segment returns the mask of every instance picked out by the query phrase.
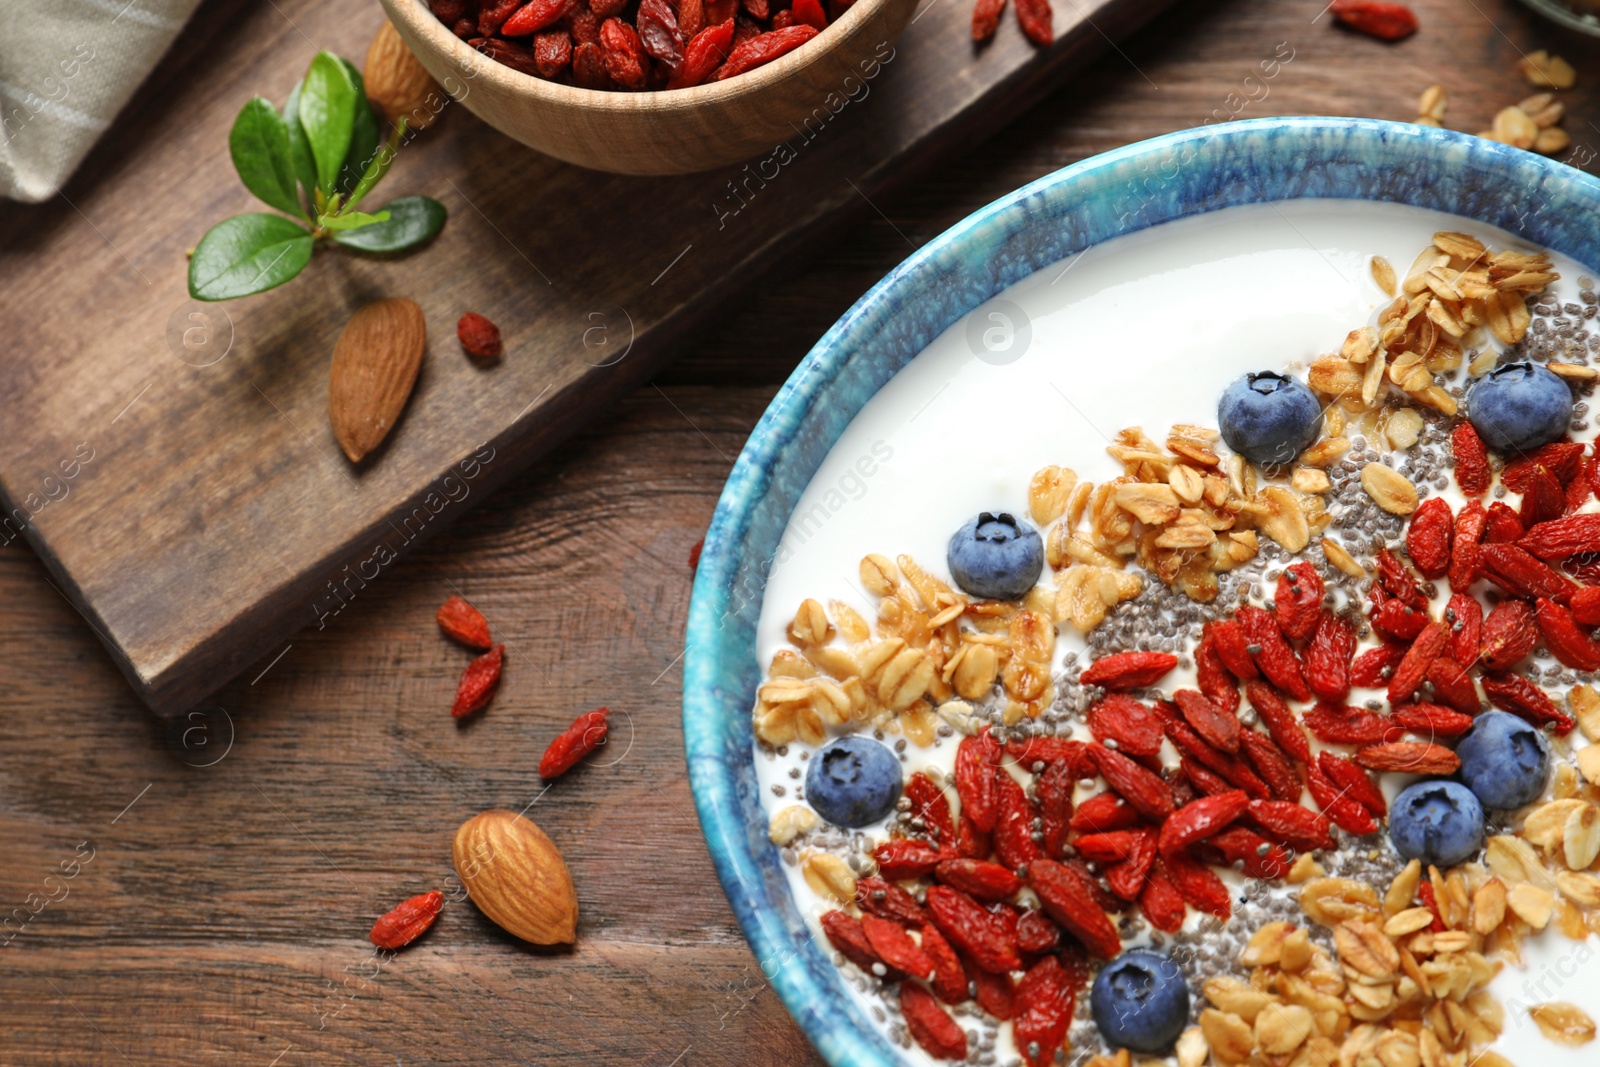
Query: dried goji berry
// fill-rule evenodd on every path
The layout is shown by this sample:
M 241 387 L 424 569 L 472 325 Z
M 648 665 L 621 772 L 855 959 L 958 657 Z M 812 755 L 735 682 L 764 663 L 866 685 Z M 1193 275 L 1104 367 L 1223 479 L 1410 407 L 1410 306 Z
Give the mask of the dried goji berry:
M 565 14 L 570 0 L 532 0 L 520 7 L 506 20 L 499 30 L 502 35 L 509 37 L 526 36 L 545 29 L 560 20 Z
M 1350 624 L 1330 610 L 1324 609 L 1304 656 L 1304 674 L 1309 687 L 1316 698 L 1323 701 L 1340 702 L 1345 700 L 1351 688 L 1350 669 L 1357 645 L 1356 634 Z
M 1190 756 L 1186 754 L 1180 757 L 1180 766 L 1186 780 L 1200 796 L 1215 796 L 1237 789 L 1234 785 Z M 1192 798 L 1185 803 L 1191 803 L 1197 798 Z
M 1228 793 L 1201 798 L 1179 810 L 1161 825 L 1158 844 L 1160 855 L 1166 859 L 1200 841 L 1217 833 L 1240 817 L 1248 807 L 1249 799 L 1243 791 L 1235 790 Z
M 1426 611 L 1430 603 L 1430 597 L 1415 574 L 1398 556 L 1385 548 L 1375 554 L 1378 587 L 1417 611 Z
M 1075 1005 L 1075 988 L 1066 971 L 1054 956 L 1043 959 L 1030 968 L 1017 985 L 1014 998 L 1013 1029 L 1016 1048 L 1030 1067 L 1041 1067 L 1055 1062 L 1055 1055 L 1062 1047 Z
M 677 0 L 676 4 L 678 25 L 685 41 L 689 41 L 706 27 L 706 21 L 703 0 Z
M 1093 751 L 1096 762 L 1108 785 L 1125 799 L 1131 807 L 1141 815 L 1154 821 L 1165 819 L 1173 810 L 1170 792 L 1160 777 L 1120 753 L 1098 746 Z
M 1526 602 L 1518 600 L 1503 600 L 1492 609 L 1482 624 L 1479 661 L 1485 670 L 1500 671 L 1513 666 L 1531 653 L 1538 640 L 1538 626 L 1533 612 Z
M 1319 703 L 1303 714 L 1304 726 L 1322 742 L 1334 744 L 1369 744 L 1383 741 L 1387 724 L 1381 717 L 1363 708 Z
M 1164 869 L 1184 900 L 1198 910 L 1226 920 L 1231 916 L 1231 898 L 1226 885 L 1204 864 L 1181 852 L 1161 858 Z
M 1113 654 L 1099 658 L 1080 674 L 1079 682 L 1084 685 L 1093 685 L 1109 690 L 1127 690 L 1150 687 L 1177 666 L 1177 656 L 1168 653 L 1134 651 Z
M 1142 827 L 1129 832 L 1132 839 L 1127 857 L 1105 870 L 1105 880 L 1110 890 L 1117 896 L 1129 902 L 1139 898 L 1150 870 L 1158 854 L 1158 833 L 1153 829 Z
M 1048 0 L 1016 0 L 1015 9 L 1019 24 L 1025 35 L 1037 46 L 1048 47 L 1054 40 L 1051 8 Z
M 1418 886 L 1418 895 L 1424 906 L 1428 908 L 1434 917 L 1429 927 L 1430 931 L 1436 933 L 1444 932 L 1447 928 L 1443 922 L 1440 914 L 1435 892 L 1430 880 L 1422 880 Z
M 966 894 L 945 885 L 933 885 L 926 892 L 926 907 L 942 934 L 980 969 L 995 973 L 1005 973 L 1020 968 L 1021 964 L 1013 938 L 1009 938 L 1005 925 Z M 1034 866 L 1051 862 L 1042 860 Z
M 1536 603 L 1535 612 L 1538 628 L 1550 653 L 1562 664 L 1575 670 L 1589 672 L 1600 670 L 1600 645 L 1581 628 L 1568 610 L 1548 599 L 1540 598 Z
M 606 67 L 604 50 L 597 41 L 580 43 L 575 47 L 572 62 L 574 82 L 578 87 L 588 89 L 609 89 L 615 87 Z
M 956 888 L 981 901 L 1003 901 L 1012 898 L 1022 886 L 1021 880 L 1007 868 L 996 863 L 963 857 L 943 860 L 934 871 L 934 877 L 942 883 Z
M 1415 703 L 1398 706 L 1392 709 L 1390 716 L 1391 723 L 1398 728 L 1386 736 L 1386 740 L 1399 740 L 1398 733 L 1407 732 L 1430 738 L 1451 738 L 1460 736 L 1470 730 L 1475 720 L 1472 715 L 1430 703 Z
M 1061 930 L 1043 911 L 1030 909 L 1022 913 L 1019 917 L 1017 932 L 1019 950 L 1026 955 L 1037 955 L 1058 950 L 1061 943 Z
M 1583 474 L 1565 483 L 1564 489 L 1565 501 L 1565 514 L 1575 513 L 1586 504 L 1593 494 L 1593 484 L 1588 470 L 1598 462 L 1593 456 L 1583 461 L 1584 470 Z
M 1214 643 L 1217 654 L 1229 671 L 1244 682 L 1259 677 L 1259 672 L 1248 648 L 1250 641 L 1240 623 L 1234 620 L 1207 622 L 1202 633 Z
M 991 834 L 976 827 L 968 817 L 961 815 L 957 825 L 956 849 L 959 855 L 971 858 L 986 859 L 992 852 Z
M 934 969 L 932 961 L 910 937 L 905 928 L 898 922 L 868 913 L 861 917 L 862 928 L 872 948 L 885 963 L 913 977 L 926 979 L 933 977 Z
M 1492 671 L 1484 674 L 1482 681 L 1485 694 L 1494 705 L 1541 727 L 1550 724 L 1555 734 L 1564 736 L 1572 730 L 1574 721 L 1559 710 L 1544 691 L 1528 679 L 1513 673 Z
M 1311 757 L 1308 743 L 1302 728 L 1277 692 L 1264 682 L 1257 681 L 1246 684 L 1246 692 L 1251 705 L 1278 745 L 1291 756 L 1303 762 L 1309 761 Z M 1315 640 L 1312 647 L 1317 648 Z
M 1507 489 L 1525 494 L 1533 484 L 1538 469 L 1542 467 L 1562 486 L 1581 474 L 1585 445 L 1568 441 L 1555 441 L 1539 447 L 1532 452 L 1506 463 L 1500 478 Z
M 604 51 L 605 66 L 609 77 L 623 87 L 636 90 L 644 88 L 648 77 L 648 61 L 642 44 L 635 30 L 620 18 L 607 18 L 600 28 L 600 44 Z
M 820 0 L 794 0 L 791 10 L 796 21 L 811 26 L 820 31 L 828 26 L 827 17 Z
M 537 70 L 542 78 L 555 79 L 570 66 L 573 45 L 570 33 L 563 29 L 553 29 L 535 35 L 533 48 Z M 496 355 L 500 351 L 497 327 L 494 346 Z M 468 347 L 469 353 L 478 354 Z M 490 346 L 480 346 L 481 350 Z M 460 332 L 458 323 L 458 337 Z
M 856 900 L 862 911 L 900 922 L 910 926 L 925 926 L 930 920 L 928 915 L 912 894 L 893 883 L 877 877 L 862 877 L 857 880 Z
M 459 719 L 479 711 L 486 707 L 491 700 L 498 686 L 502 674 L 504 645 L 494 645 L 491 649 L 470 662 L 462 674 L 451 710 L 452 717 Z
M 1285 800 L 1298 799 L 1303 787 L 1287 755 L 1267 735 L 1254 730 L 1245 729 L 1241 734 L 1241 752 L 1267 786 L 1272 797 Z
M 1129 827 L 1138 824 L 1140 814 L 1129 804 L 1114 792 L 1104 792 L 1091 797 L 1078 806 L 1071 817 L 1069 829 L 1082 832 L 1102 832 Z
M 1428 624 L 1416 637 L 1391 676 L 1387 690 L 1387 697 L 1391 704 L 1403 702 L 1410 697 L 1423 682 L 1432 663 L 1442 652 L 1450 637 L 1450 630 L 1444 622 L 1435 621 Z
M 640 0 L 635 19 L 636 29 L 645 52 L 654 59 L 664 64 L 670 69 L 676 68 L 684 59 L 684 40 L 676 14 L 666 0 Z
M 492 644 L 489 628 L 486 618 L 466 600 L 458 595 L 451 595 L 437 610 L 436 619 L 442 631 L 448 636 L 470 648 L 487 650 Z
M 567 729 L 550 743 L 539 762 L 539 773 L 542 778 L 551 779 L 561 776 L 585 756 L 605 743 L 608 733 L 608 707 L 601 708 L 579 715 Z
M 1240 694 L 1236 679 L 1223 662 L 1208 634 L 1196 646 L 1194 654 L 1198 688 L 1210 701 L 1229 715 L 1236 714 L 1239 706 Z
M 946 858 L 944 853 L 926 842 L 909 838 L 898 838 L 882 842 L 875 846 L 873 854 L 881 875 L 890 880 L 897 881 L 925 876 L 932 873 L 940 862 Z
M 1443 613 L 1443 620 L 1449 629 L 1449 638 L 1441 654 L 1461 664 L 1473 663 L 1476 658 L 1481 645 L 1483 613 L 1479 602 L 1469 594 L 1457 592 L 1450 597 Z
M 1253 654 L 1257 669 L 1282 692 L 1295 700 L 1310 700 L 1311 693 L 1304 678 L 1300 662 L 1286 641 L 1275 617 L 1264 609 L 1246 603 L 1237 609 L 1235 616 L 1254 650 Z
M 859 919 L 841 910 L 834 910 L 821 915 L 819 922 L 825 935 L 834 949 L 864 971 L 872 974 L 874 965 L 887 968 L 869 942 Z
M 954 840 L 954 824 L 948 799 L 943 789 L 935 785 L 924 772 L 915 772 L 908 781 L 904 793 L 911 804 L 911 815 L 914 822 L 920 821 L 926 834 L 939 844 L 951 844 Z
M 406 899 L 382 916 L 374 923 L 369 936 L 372 943 L 379 949 L 394 951 L 409 945 L 429 929 L 434 923 L 442 908 L 444 897 L 442 892 L 435 890 Z
M 1382 601 L 1369 617 L 1372 626 L 1383 636 L 1408 643 L 1425 629 L 1430 620 L 1426 611 L 1414 608 L 1397 598 L 1389 597 Z
M 1179 721 L 1168 723 L 1168 736 L 1180 751 L 1250 796 L 1266 798 L 1272 793 L 1263 781 L 1258 777 L 1235 756 L 1220 752 L 1207 744 L 1185 723 Z
M 907 1031 L 921 1048 L 936 1059 L 963 1060 L 967 1057 L 967 1033 L 939 1005 L 933 994 L 915 983 L 904 983 L 900 990 L 901 1011 L 906 1023 Z
M 1047 857 L 1056 858 L 1060 856 L 1073 815 L 1073 795 L 1078 777 L 1066 763 L 1052 763 L 1037 777 L 1034 782 L 1043 835 L 1042 849 Z
M 1313 798 L 1321 810 L 1336 825 L 1347 832 L 1359 836 L 1375 833 L 1379 827 L 1376 815 L 1343 793 L 1316 765 L 1308 766 L 1307 784 Z
M 1560 561 L 1560 567 L 1563 572 L 1586 585 L 1600 585 L 1600 553 L 1585 553 Z
M 817 35 L 817 29 L 809 25 L 801 24 L 756 36 L 735 46 L 724 65 L 717 71 L 715 78 L 720 81 L 741 74 L 770 62 L 805 44 Z
M 1068 932 L 1079 939 L 1091 954 L 1108 960 L 1120 953 L 1121 943 L 1116 928 L 1096 901 L 1089 881 L 1071 867 L 1041 859 L 1029 867 L 1028 883 L 1040 899 L 1045 911 Z
M 500 31 L 503 25 L 522 4 L 525 0 L 483 0 L 478 10 L 477 27 L 479 34 L 484 37 L 490 37 Z
M 999 813 L 997 788 L 998 748 L 986 730 L 980 734 L 963 738 L 958 747 L 954 768 L 954 777 L 963 815 L 971 820 L 978 829 L 988 832 L 993 830 Z
M 1232 825 L 1198 845 L 1196 850 L 1223 866 L 1237 866 L 1249 877 L 1266 880 L 1276 880 L 1286 875 L 1293 860 L 1289 851 L 1280 844 L 1273 843 L 1245 827 Z
M 1194 690 L 1178 690 L 1173 694 L 1173 698 L 1187 722 L 1206 743 L 1219 750 L 1228 753 L 1237 753 L 1239 745 L 1240 724 L 1236 716 L 1228 714 Z
M 1010 975 L 1003 973 L 993 973 L 974 967 L 971 971 L 970 976 L 979 1007 L 990 1016 L 1003 1021 L 1011 1019 L 1014 1006 L 1015 985 Z
M 1386 815 L 1387 804 L 1381 791 L 1366 772 L 1349 760 L 1330 752 L 1319 753 L 1316 766 L 1321 775 L 1334 784 L 1344 796 L 1376 816 Z
M 1485 544 L 1491 544 L 1515 542 L 1523 535 L 1524 531 L 1521 521 L 1516 512 L 1503 501 L 1494 501 L 1487 510 L 1485 521 Z
M 1448 503 L 1440 497 L 1431 497 L 1423 502 L 1413 514 L 1405 534 L 1406 549 L 1413 563 L 1424 578 L 1435 579 L 1444 577 L 1449 567 L 1454 526 L 1454 516 Z
M 1415 33 L 1418 27 L 1417 15 L 1408 7 L 1386 0 L 1334 0 L 1329 9 L 1341 23 L 1361 33 L 1385 41 L 1397 41 Z
M 692 37 L 686 47 L 684 61 L 673 74 L 666 85 L 668 89 L 686 88 L 703 83 L 724 61 L 733 47 L 734 25 L 732 18 L 722 22 L 707 26 Z
M 968 976 L 959 956 L 935 926 L 930 923 L 921 927 L 921 947 L 934 966 L 934 975 L 930 984 L 938 998 L 949 1004 L 959 1004 L 969 999 Z
M 1600 587 L 1591 586 L 1576 591 L 1571 598 L 1570 610 L 1575 621 L 1583 626 L 1590 627 L 1600 626 Z
M 1518 547 L 1541 559 L 1556 560 L 1582 553 L 1600 552 L 1600 513 L 1584 513 L 1542 522 L 1531 527 L 1517 542 Z
M 1100 863 L 1116 863 L 1128 858 L 1133 848 L 1136 835 L 1133 831 L 1123 830 L 1083 835 L 1074 840 L 1073 845 L 1078 854 L 1087 860 Z
M 1482 550 L 1482 568 L 1485 576 L 1512 595 L 1532 599 L 1545 596 L 1565 606 L 1576 586 L 1570 579 L 1516 545 L 1510 544 L 1486 544 Z
M 1103 744 L 1110 742 L 1121 752 L 1135 758 L 1153 756 L 1160 751 L 1163 738 L 1162 722 L 1149 707 L 1122 693 L 1110 693 L 1090 707 L 1087 717 L 1087 723 L 1092 735 Z
M 1295 803 L 1273 800 L 1266 801 L 1252 800 L 1245 816 L 1268 835 L 1294 848 L 1305 851 L 1334 848 L 1336 844 L 1330 832 L 1331 820 L 1324 814 L 1313 812 Z
M 1448 581 L 1452 590 L 1464 593 L 1476 578 L 1481 556 L 1481 544 L 1484 539 L 1487 515 L 1481 503 L 1476 500 L 1469 500 L 1456 515 L 1450 564 L 1447 573 Z
M 477 312 L 467 312 L 458 319 L 457 330 L 458 340 L 467 354 L 480 359 L 491 359 L 502 354 L 502 343 L 499 328 L 490 320 Z M 538 49 L 535 49 L 535 59 L 538 63 Z M 566 0 L 558 0 L 564 4 Z
M 997 778 L 1000 789 L 1000 811 L 992 836 L 992 841 L 1000 862 L 1014 869 L 1021 868 L 1040 856 L 1040 850 L 1032 835 L 1033 811 L 1022 789 L 1009 775 L 1002 772 Z
M 1355 753 L 1354 760 L 1361 766 L 1374 771 L 1430 775 L 1449 775 L 1460 769 L 1461 761 L 1452 750 L 1433 743 L 1396 741 L 1382 743 L 1361 748 Z
M 976 0 L 972 15 L 971 34 L 974 41 L 982 41 L 991 38 L 995 33 L 1005 6 L 1005 0 Z
M 1438 702 L 1469 716 L 1477 713 L 1482 705 L 1470 670 L 1450 657 L 1440 655 L 1428 669 L 1428 681 L 1433 689 L 1435 698 Z
M 1066 764 L 1073 778 L 1091 777 L 1098 772 L 1089 750 L 1093 746 L 1086 742 L 1050 736 L 1040 736 L 1021 741 L 1008 742 L 1005 750 L 1024 768 L 1034 770 L 1038 764 L 1051 765 L 1058 763 Z
M 1176 933 L 1183 925 L 1186 915 L 1186 906 L 1183 897 L 1158 859 L 1151 871 L 1139 899 L 1141 912 L 1153 928 L 1169 933 Z
M 1523 496 L 1518 516 L 1524 529 L 1529 529 L 1542 522 L 1559 519 L 1565 511 L 1566 501 L 1564 489 L 1552 474 L 1541 466 L 1534 469 L 1530 485 Z

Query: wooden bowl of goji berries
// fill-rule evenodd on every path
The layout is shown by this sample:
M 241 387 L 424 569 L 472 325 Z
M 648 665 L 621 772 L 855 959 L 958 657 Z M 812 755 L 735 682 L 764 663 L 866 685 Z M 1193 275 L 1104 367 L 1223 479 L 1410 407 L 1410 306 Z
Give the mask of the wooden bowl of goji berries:
M 404 41 L 449 95 L 498 130 L 526 145 L 571 163 L 619 174 L 676 174 L 710 169 L 761 154 L 830 119 L 842 99 L 861 99 L 894 58 L 894 43 L 918 0 L 380 0 Z

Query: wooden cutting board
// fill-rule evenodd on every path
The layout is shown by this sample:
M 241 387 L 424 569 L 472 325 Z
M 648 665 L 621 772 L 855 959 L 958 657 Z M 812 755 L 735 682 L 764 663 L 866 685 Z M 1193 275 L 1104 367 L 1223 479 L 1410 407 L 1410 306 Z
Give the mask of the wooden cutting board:
M 319 47 L 360 60 L 383 15 L 370 0 L 272 0 L 250 5 L 206 3 L 64 192 L 45 205 L 0 207 L 0 488 L 7 504 L 0 542 L 14 552 L 26 538 L 152 709 L 171 714 L 197 701 L 306 626 L 336 626 L 340 610 L 388 573 L 408 547 L 442 528 L 522 467 L 654 373 L 682 343 L 758 281 L 941 155 L 975 144 L 1166 5 L 1148 0 L 1056 0 L 1057 44 L 1042 54 L 1026 43 L 1008 12 L 996 40 L 976 48 L 969 39 L 970 0 L 927 0 L 877 77 L 823 126 L 791 141 L 792 162 L 672 178 L 618 178 L 556 163 L 494 132 L 457 104 L 400 155 L 376 200 L 421 192 L 447 204 L 451 220 L 430 247 L 393 260 L 322 251 L 300 277 L 273 292 L 219 305 L 188 300 L 185 255 L 209 225 L 237 211 L 261 210 L 234 176 L 225 146 L 235 111 L 253 94 L 281 101 Z M 328 361 L 338 332 L 358 305 L 392 294 L 415 298 L 428 316 L 429 352 L 406 414 L 387 442 L 358 468 L 346 462 L 327 425 Z M 478 367 L 461 352 L 452 327 L 464 310 L 484 312 L 505 331 L 506 357 Z

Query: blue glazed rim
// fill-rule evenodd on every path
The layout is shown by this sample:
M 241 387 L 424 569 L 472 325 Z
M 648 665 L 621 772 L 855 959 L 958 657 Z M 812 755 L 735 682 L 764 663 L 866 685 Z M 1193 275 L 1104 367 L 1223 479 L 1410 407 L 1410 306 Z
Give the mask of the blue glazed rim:
M 1295 117 L 1242 121 L 1170 134 L 1090 158 L 1049 175 L 976 212 L 918 250 L 861 298 L 818 342 L 778 392 L 735 463 L 710 525 L 696 575 L 687 629 L 683 698 L 686 753 L 694 801 L 719 878 L 765 977 L 829 1064 L 886 1067 L 906 1061 L 853 1002 L 826 946 L 816 943 L 795 906 L 775 847 L 768 841 L 755 777 L 750 713 L 761 670 L 754 647 L 762 584 L 794 505 L 827 452 L 865 402 L 900 368 L 953 323 L 1004 288 L 1095 243 L 1175 219 L 1242 204 L 1313 197 L 1386 201 L 1449 212 L 1496 226 L 1591 265 L 1600 263 L 1600 181 L 1569 166 L 1501 144 L 1437 128 L 1364 119 Z

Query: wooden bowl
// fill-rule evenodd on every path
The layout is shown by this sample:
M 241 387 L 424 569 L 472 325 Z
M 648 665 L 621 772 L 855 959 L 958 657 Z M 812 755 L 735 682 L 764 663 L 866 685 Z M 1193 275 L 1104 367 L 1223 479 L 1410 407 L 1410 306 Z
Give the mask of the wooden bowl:
M 839 20 L 802 46 L 768 64 L 728 80 L 672 91 L 639 92 L 587 90 L 523 74 L 479 54 L 441 23 L 422 0 L 380 0 L 404 42 L 449 95 L 496 129 L 545 154 L 592 169 L 627 174 L 676 174 L 706 170 L 746 159 L 822 125 L 893 63 L 894 42 L 908 20 L 918 0 L 857 0 Z

